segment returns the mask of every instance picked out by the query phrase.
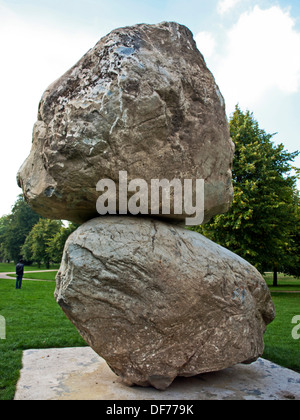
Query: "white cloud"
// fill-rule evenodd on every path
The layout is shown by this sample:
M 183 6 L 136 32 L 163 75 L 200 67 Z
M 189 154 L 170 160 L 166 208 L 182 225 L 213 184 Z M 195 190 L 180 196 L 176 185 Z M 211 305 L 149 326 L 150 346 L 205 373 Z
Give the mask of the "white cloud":
M 210 58 L 213 54 L 215 50 L 216 44 L 215 40 L 212 34 L 208 32 L 204 31 L 199 33 L 195 36 L 195 40 L 197 44 L 197 46 L 200 51 L 204 56 L 204 58 Z
M 251 12 L 247 12 L 241 15 L 237 23 L 229 30 L 225 55 L 219 61 L 215 72 L 217 80 L 224 95 L 231 112 L 234 105 L 238 102 L 249 107 L 261 100 L 268 91 L 278 91 L 284 94 L 292 94 L 298 92 L 300 85 L 300 33 L 296 31 L 294 27 L 295 23 L 289 12 L 283 10 L 277 6 L 264 10 L 256 5 Z
M 218 13 L 221 15 L 225 14 L 226 13 L 233 8 L 239 3 L 242 1 L 240 0 L 221 0 L 218 2 L 217 9 Z
M 0 113 L 1 130 L 0 135 L 1 148 L 0 161 L 0 190 L 1 194 L 0 207 L 0 215 L 8 213 L 17 196 L 22 191 L 17 187 L 15 179 L 18 169 L 30 152 L 32 131 L 33 125 L 37 117 L 38 104 L 43 92 L 52 82 L 66 71 L 91 47 L 96 43 L 97 39 L 91 35 L 55 27 L 51 27 L 35 21 L 24 20 L 0 4 L 0 39 L 5 41 L 0 44 L 1 65 L 0 70 L 1 90 Z

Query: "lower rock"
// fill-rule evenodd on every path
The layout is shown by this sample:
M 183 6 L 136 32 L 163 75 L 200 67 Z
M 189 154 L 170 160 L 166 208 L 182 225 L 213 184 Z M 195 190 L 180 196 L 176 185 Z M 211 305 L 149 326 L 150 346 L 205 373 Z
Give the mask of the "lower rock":
M 72 321 L 88 344 L 105 359 L 111 368 L 128 385 L 154 386 L 159 389 L 166 389 L 177 376 L 193 376 L 201 373 L 221 370 L 239 363 L 251 363 L 263 354 L 264 346 L 263 336 L 267 325 L 274 319 L 275 313 L 269 290 L 264 280 L 257 270 L 241 258 L 198 234 L 173 225 L 150 219 L 126 217 L 99 217 L 86 223 L 70 236 L 66 244 L 62 264 L 57 276 L 56 298 L 68 318 Z

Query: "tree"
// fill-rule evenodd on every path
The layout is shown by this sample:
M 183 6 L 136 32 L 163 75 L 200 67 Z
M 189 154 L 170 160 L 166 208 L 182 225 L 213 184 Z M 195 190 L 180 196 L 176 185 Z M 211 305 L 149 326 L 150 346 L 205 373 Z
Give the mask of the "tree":
M 230 133 L 236 147 L 233 169 L 234 198 L 232 207 L 227 214 L 217 216 L 209 223 L 196 229 L 216 242 L 228 248 L 250 262 L 261 271 L 272 269 L 274 273 L 274 284 L 276 284 L 276 277 L 279 269 L 291 264 L 291 260 L 288 256 L 288 250 L 293 248 L 292 233 L 299 222 L 296 217 L 295 209 L 296 177 L 291 175 L 292 168 L 291 163 L 300 152 L 290 153 L 285 150 L 283 145 L 276 146 L 271 140 L 273 136 L 260 129 L 258 123 L 250 112 L 244 113 L 237 107 L 230 121 Z
M 62 225 L 60 229 L 56 234 L 48 243 L 48 252 L 50 256 L 52 261 L 55 262 L 59 263 L 61 261 L 65 244 L 66 241 L 72 232 L 73 233 L 78 227 L 79 226 L 73 223 L 70 223 L 68 227 L 63 226 Z
M 30 233 L 27 236 L 25 242 L 22 247 L 21 250 L 22 257 L 24 261 L 26 261 L 27 266 L 28 265 L 31 265 L 34 261 L 32 246 L 33 244 L 33 228 Z M 38 267 L 39 265 L 40 267 L 41 261 L 35 261 L 38 263 Z
M 63 222 L 59 221 L 46 219 L 40 219 L 38 223 L 34 225 L 31 231 L 28 235 L 24 244 L 22 248 L 22 252 L 25 259 L 29 259 L 37 262 L 40 265 L 43 261 L 48 269 L 49 268 L 51 259 L 51 254 L 49 244 L 51 241 L 60 230 Z
M 29 206 L 24 200 L 22 195 L 20 195 L 12 209 L 12 213 L 4 218 L 2 221 L 2 234 L 0 238 L 2 251 L 5 255 L 6 259 L 17 261 L 19 258 L 21 253 L 21 249 L 26 239 L 26 237 L 33 227 L 38 221 L 39 217 Z
M 4 216 L 0 218 L 0 261 L 4 262 L 5 261 L 9 260 L 9 256 L 7 250 L 5 246 L 5 239 L 7 232 L 9 223 L 9 219 L 8 216 Z
M 299 192 L 297 192 L 295 196 L 295 217 L 296 221 L 293 229 L 290 236 L 289 246 L 286 251 L 286 258 L 285 262 L 282 267 L 282 271 L 286 274 L 291 275 L 296 277 L 300 277 L 300 201 Z

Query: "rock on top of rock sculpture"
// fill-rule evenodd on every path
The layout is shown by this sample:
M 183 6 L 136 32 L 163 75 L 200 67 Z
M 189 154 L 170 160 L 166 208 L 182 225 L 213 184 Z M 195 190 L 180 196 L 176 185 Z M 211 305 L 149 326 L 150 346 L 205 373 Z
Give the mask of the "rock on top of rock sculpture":
M 119 171 L 128 171 L 128 179 L 142 178 L 149 183 L 151 179 L 205 179 L 205 220 L 228 210 L 232 200 L 231 170 L 234 148 L 230 138 L 223 97 L 201 54 L 198 50 L 192 34 L 187 28 L 176 23 L 162 23 L 157 25 L 139 25 L 115 30 L 101 40 L 83 56 L 80 61 L 45 91 L 39 106 L 38 120 L 34 126 L 32 151 L 30 155 L 19 171 L 18 180 L 26 198 L 34 210 L 45 217 L 70 220 L 81 223 L 97 215 L 96 204 L 99 193 L 95 191 L 99 179 L 108 178 L 118 182 Z

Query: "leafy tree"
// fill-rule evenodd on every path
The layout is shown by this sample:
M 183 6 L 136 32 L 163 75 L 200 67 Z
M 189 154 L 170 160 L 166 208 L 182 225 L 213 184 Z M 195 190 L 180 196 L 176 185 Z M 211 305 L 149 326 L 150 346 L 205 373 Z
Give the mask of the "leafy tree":
M 290 236 L 289 246 L 286 251 L 286 258 L 284 263 L 282 267 L 282 271 L 286 274 L 291 275 L 296 277 L 300 277 L 300 202 L 299 191 L 295 196 L 295 218 L 296 222 Z
M 25 259 L 29 259 L 37 262 L 40 265 L 43 261 L 48 269 L 49 268 L 51 259 L 51 254 L 49 244 L 51 241 L 60 230 L 63 222 L 59 221 L 46 219 L 40 219 L 38 223 L 34 225 L 31 231 L 27 237 L 25 242 L 22 248 L 22 252 Z
M 49 241 L 48 246 L 48 251 L 52 261 L 57 263 L 61 261 L 65 244 L 66 241 L 72 232 L 73 233 L 78 227 L 79 226 L 73 223 L 70 223 L 68 227 L 63 226 L 62 225 L 60 229 L 53 238 Z
M 22 247 L 21 250 L 23 260 L 25 260 L 27 265 L 31 265 L 34 262 L 33 253 L 32 247 L 33 243 L 33 228 L 30 233 L 27 236 L 25 242 Z M 41 262 L 42 261 L 36 261 L 40 267 Z
M 17 261 L 19 258 L 21 253 L 21 249 L 26 239 L 26 237 L 33 227 L 38 221 L 39 217 L 29 206 L 24 200 L 22 195 L 20 195 L 12 209 L 12 213 L 3 219 L 2 217 L 2 228 L 1 226 L 2 233 L 0 237 L 1 243 L 1 247 L 6 259 Z
M 230 121 L 230 128 L 231 136 L 236 146 L 236 150 L 233 167 L 234 198 L 232 207 L 228 213 L 216 216 L 211 222 L 195 229 L 216 242 L 228 248 L 246 259 L 261 271 L 272 269 L 274 273 L 274 282 L 276 286 L 278 270 L 291 264 L 291 260 L 288 256 L 290 250 L 294 247 L 293 242 L 297 241 L 297 238 L 292 238 L 291 232 L 295 231 L 295 227 L 299 221 L 296 216 L 295 209 L 296 177 L 291 175 L 292 168 L 291 163 L 300 152 L 290 153 L 285 150 L 283 145 L 276 146 L 271 140 L 273 136 L 260 129 L 258 123 L 249 111 L 245 113 L 237 107 Z
M 7 250 L 5 246 L 5 239 L 8 228 L 9 220 L 8 216 L 4 216 L 0 218 L 0 261 L 4 262 L 5 261 L 9 260 L 9 256 Z

